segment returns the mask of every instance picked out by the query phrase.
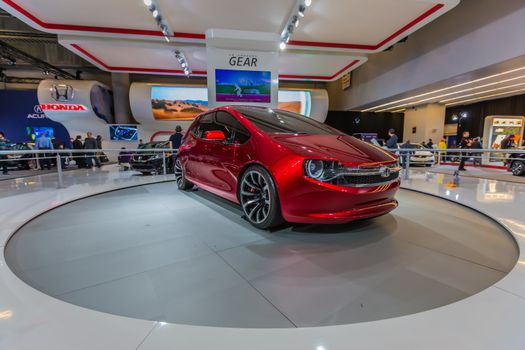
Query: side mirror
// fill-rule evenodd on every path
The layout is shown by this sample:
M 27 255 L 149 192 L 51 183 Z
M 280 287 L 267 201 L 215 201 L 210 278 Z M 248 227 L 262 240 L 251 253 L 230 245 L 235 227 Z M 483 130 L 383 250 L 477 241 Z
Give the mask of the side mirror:
M 204 139 L 206 140 L 215 141 L 225 141 L 226 139 L 224 132 L 219 130 L 213 130 L 209 131 L 206 131 L 204 135 Z

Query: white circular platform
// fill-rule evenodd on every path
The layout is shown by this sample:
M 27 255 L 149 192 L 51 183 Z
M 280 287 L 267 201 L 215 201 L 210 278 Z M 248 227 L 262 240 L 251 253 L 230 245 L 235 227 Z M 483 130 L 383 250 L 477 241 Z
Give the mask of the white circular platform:
M 17 276 L 34 288 L 63 301 L 98 311 L 140 319 L 190 325 L 245 328 L 291 328 L 328 326 L 379 320 L 413 314 L 447 305 L 475 294 L 496 283 L 513 268 L 518 257 L 518 249 L 512 236 L 498 224 L 478 212 L 448 201 L 403 189 L 398 193 L 399 208 L 384 217 L 341 225 L 289 225 L 272 233 L 255 229 L 242 219 L 240 208 L 202 191 L 187 193 L 178 191 L 173 183 L 168 182 L 109 192 L 70 203 L 39 216 L 21 228 L 8 242 L 5 252 L 6 261 Z

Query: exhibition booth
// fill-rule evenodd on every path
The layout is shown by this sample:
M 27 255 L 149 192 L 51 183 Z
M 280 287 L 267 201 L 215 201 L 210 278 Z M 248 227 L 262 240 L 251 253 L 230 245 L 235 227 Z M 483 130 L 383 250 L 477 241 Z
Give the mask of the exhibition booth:
M 416 59 L 399 48 L 420 29 L 457 7 L 460 0 L 341 1 L 335 0 L 204 1 L 174 2 L 162 0 L 62 1 L 0 0 L 0 8 L 31 26 L 55 36 L 53 40 L 106 74 L 107 80 L 42 78 L 36 90 L 0 90 L 0 148 L 0 162 L 35 158 L 40 169 L 23 169 L 27 174 L 0 179 L 0 349 L 113 350 L 207 349 L 346 350 L 420 349 L 515 350 L 523 349 L 522 325 L 525 320 L 525 181 L 508 181 L 521 161 L 525 175 L 525 151 L 512 149 L 525 137 L 525 111 L 440 103 L 461 93 L 478 94 L 481 84 L 502 84 L 495 74 L 465 82 L 451 74 L 454 83 L 437 81 L 401 92 L 385 83 L 382 97 L 365 90 L 402 68 L 407 86 L 421 77 L 411 64 Z M 492 166 L 496 179 L 457 169 L 479 154 L 482 165 Z M 482 138 L 479 148 L 454 149 L 465 131 Z M 436 63 L 429 35 L 428 46 L 417 45 L 412 51 Z M 31 148 L 15 153 L 8 144 L 29 144 Z M 76 148 L 70 142 L 79 135 L 85 142 Z M 47 173 L 41 171 L 49 158 L 55 163 Z M 344 100 L 361 108 L 339 108 Z M 437 146 L 443 136 L 449 144 Z

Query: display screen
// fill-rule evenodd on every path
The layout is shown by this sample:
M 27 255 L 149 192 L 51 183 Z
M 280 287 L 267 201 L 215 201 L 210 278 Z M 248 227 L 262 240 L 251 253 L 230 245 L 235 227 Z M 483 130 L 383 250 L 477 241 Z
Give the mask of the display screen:
M 155 120 L 163 120 L 176 121 L 193 120 L 199 114 L 208 110 L 208 102 L 207 89 L 203 88 L 196 88 L 169 86 L 153 86 L 151 90 L 151 98 L 153 114 Z
M 300 114 L 307 116 L 310 116 L 311 110 L 311 92 L 302 90 L 279 90 L 278 95 L 278 109 L 280 109 Z
M 153 116 L 155 120 L 170 121 L 191 121 L 199 114 L 208 110 L 208 93 L 207 88 L 199 87 L 167 86 L 153 86 L 151 89 L 151 99 Z M 306 116 L 310 116 L 312 103 L 311 92 L 304 90 L 279 90 L 278 95 L 278 108 L 284 110 L 301 114 Z
M 256 103 L 271 103 L 271 72 L 267 71 L 257 71 L 235 70 L 215 69 L 216 87 L 216 102 L 233 102 Z
M 28 138 L 29 141 L 34 141 L 39 137 L 42 132 L 46 138 L 50 138 L 54 137 L 54 130 L 52 127 L 38 126 L 28 126 L 27 128 L 26 126 L 26 131 Z
M 109 127 L 110 135 L 110 139 L 116 141 L 138 141 L 138 131 L 137 126 L 123 125 L 110 125 Z

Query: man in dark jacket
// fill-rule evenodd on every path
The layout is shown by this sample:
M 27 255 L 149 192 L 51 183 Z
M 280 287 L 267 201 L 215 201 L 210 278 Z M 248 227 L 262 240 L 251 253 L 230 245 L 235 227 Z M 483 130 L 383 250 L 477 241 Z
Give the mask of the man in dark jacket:
M 85 158 L 83 153 L 77 152 L 79 153 L 74 153 L 73 156 L 75 160 L 78 167 L 79 168 L 84 168 L 86 163 Z M 74 150 L 79 150 L 83 149 L 83 144 L 82 139 L 80 135 L 77 135 L 75 139 L 72 143 L 72 146 Z
M 5 151 L 10 150 L 10 147 L 9 142 L 5 137 L 4 133 L 0 131 L 0 151 Z M 7 155 L 1 155 L 0 158 L 1 165 L 3 174 L 6 175 L 8 174 L 7 163 Z
M 389 134 L 389 138 L 386 142 L 386 145 L 388 149 L 397 149 L 398 147 L 397 142 L 398 144 L 398 137 L 395 133 L 395 131 L 394 129 L 390 129 L 388 133 Z
M 88 132 L 86 137 L 84 141 L 84 147 L 82 147 L 86 150 L 91 150 L 88 152 L 86 152 L 86 167 L 90 169 L 93 165 L 93 161 L 94 161 L 97 168 L 100 168 L 101 166 L 100 162 L 98 158 L 95 153 L 98 148 L 96 139 L 93 136 L 91 132 Z
M 177 125 L 175 129 L 175 133 L 171 135 L 169 139 L 171 146 L 172 149 L 177 149 L 180 147 L 182 140 L 183 136 L 182 131 L 182 127 L 179 125 Z
M 469 131 L 465 131 L 464 133 L 463 131 L 463 136 L 459 144 L 459 148 L 463 150 L 465 150 L 470 148 L 472 143 L 472 141 L 470 137 L 470 133 Z M 460 154 L 460 162 L 458 170 L 461 171 L 466 171 L 465 167 L 465 163 L 467 159 L 470 156 L 468 152 L 462 151 Z

